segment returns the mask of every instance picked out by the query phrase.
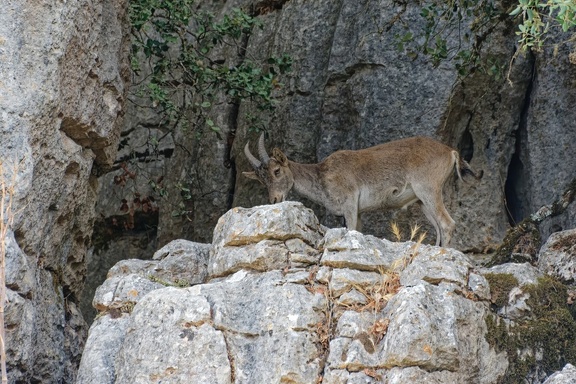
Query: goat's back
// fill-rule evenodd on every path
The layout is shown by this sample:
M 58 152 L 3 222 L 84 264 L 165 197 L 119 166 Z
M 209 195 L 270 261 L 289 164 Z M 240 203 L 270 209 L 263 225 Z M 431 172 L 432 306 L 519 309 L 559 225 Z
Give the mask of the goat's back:
M 453 149 L 446 145 L 428 137 L 412 137 L 385 143 L 375 146 L 358 150 L 343 150 L 335 152 L 320 163 L 321 167 L 331 173 L 343 173 L 365 183 L 381 183 L 383 179 L 394 181 L 398 183 L 413 182 L 421 178 L 429 179 L 430 177 L 443 179 L 442 184 L 454 167 Z

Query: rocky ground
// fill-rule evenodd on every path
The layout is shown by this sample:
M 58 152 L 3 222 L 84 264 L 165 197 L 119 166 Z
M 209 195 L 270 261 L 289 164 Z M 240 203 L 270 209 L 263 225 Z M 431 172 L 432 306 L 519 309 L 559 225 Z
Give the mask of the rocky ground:
M 212 245 L 176 240 L 156 252 L 153 260 L 124 260 L 112 268 L 105 283 L 97 289 L 93 304 L 100 312 L 90 331 L 80 368 L 77 383 L 251 383 L 480 383 L 513 382 L 521 373 L 532 383 L 543 383 L 551 370 L 539 356 L 526 369 L 521 363 L 527 358 L 515 356 L 502 342 L 501 329 L 513 330 L 516 325 L 530 326 L 527 320 L 541 315 L 530 297 L 536 295 L 543 273 L 530 264 L 506 264 L 488 269 L 476 266 L 467 256 L 455 250 L 421 244 L 417 238 L 407 242 L 392 242 L 341 228 L 328 229 L 320 225 L 313 212 L 299 203 L 286 202 L 280 204 L 230 210 L 218 221 Z M 576 379 L 576 370 L 569 364 L 545 383 L 568 383 Z M 567 293 L 564 287 L 563 303 L 556 303 L 566 309 Z M 532 346 L 524 345 L 525 354 L 529 354 Z M 505 343 L 517 342 L 510 335 Z

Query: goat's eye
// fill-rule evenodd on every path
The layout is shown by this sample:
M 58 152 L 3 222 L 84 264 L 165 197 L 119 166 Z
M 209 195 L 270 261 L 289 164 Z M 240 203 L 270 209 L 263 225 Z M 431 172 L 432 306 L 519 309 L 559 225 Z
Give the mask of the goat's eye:
M 277 178 L 280 174 L 280 169 L 276 169 L 274 172 L 274 174 Z

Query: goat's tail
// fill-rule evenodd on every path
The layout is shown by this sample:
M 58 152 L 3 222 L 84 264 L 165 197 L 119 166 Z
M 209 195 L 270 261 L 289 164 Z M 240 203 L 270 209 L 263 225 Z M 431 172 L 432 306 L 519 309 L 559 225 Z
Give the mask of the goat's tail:
M 477 174 L 466 161 L 461 158 L 457 151 L 452 152 L 455 167 L 457 175 L 460 180 L 463 180 L 462 176 L 466 176 L 469 175 L 473 176 L 476 180 L 480 180 L 483 176 L 483 169 Z

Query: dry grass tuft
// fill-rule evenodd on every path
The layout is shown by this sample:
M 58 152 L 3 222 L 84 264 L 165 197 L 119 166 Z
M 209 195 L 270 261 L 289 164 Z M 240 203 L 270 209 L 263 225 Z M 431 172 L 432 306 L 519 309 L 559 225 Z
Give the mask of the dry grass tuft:
M 387 332 L 390 321 L 388 318 L 381 318 L 374 323 L 370 329 L 369 332 L 372 336 L 375 342 L 375 344 L 379 343 L 384 337 Z
M 364 374 L 374 379 L 375 379 L 379 382 L 383 381 L 382 380 L 382 376 L 379 374 L 378 374 L 376 370 L 368 368 L 365 368 L 363 371 Z
M 410 237 L 410 241 L 413 241 L 416 236 L 421 228 L 421 226 L 417 224 L 416 224 L 411 227 Z M 424 232 L 424 236 L 426 233 L 427 232 Z M 422 234 L 421 235 L 422 237 Z M 423 238 L 422 239 L 423 241 Z
M 408 241 L 415 241 L 414 239 L 418 238 L 417 242 L 421 243 L 426 236 L 427 232 L 425 231 L 421 232 L 421 225 L 415 223 L 410 229 L 410 235 Z M 396 241 L 399 242 L 404 238 L 403 234 L 400 228 L 396 222 L 392 222 L 390 225 L 392 233 Z
M 381 276 L 380 283 L 367 287 L 353 282 L 350 286 L 366 297 L 367 303 L 363 305 L 358 304 L 346 306 L 355 311 L 370 311 L 374 313 L 378 313 L 384 309 L 390 299 L 397 293 L 400 288 L 400 282 L 398 273 L 389 272 L 381 268 L 379 272 Z
M 397 223 L 395 222 L 393 222 L 390 224 L 391 230 L 395 238 L 398 242 L 402 240 L 403 236 L 401 231 Z

